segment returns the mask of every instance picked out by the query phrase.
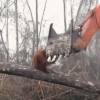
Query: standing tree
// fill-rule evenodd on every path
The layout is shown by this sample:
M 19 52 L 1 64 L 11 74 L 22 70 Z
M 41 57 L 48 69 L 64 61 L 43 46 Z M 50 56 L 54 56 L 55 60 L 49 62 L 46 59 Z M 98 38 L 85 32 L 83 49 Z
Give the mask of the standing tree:
M 38 37 L 39 39 L 38 34 L 38 0 L 36 0 L 36 50 L 38 50 Z
M 67 25 L 66 24 L 66 0 L 63 0 L 63 3 L 64 7 L 63 5 L 64 13 L 64 20 L 65 32 L 66 32 Z
M 40 24 L 39 36 L 38 34 L 39 38 L 40 36 L 40 35 L 42 27 L 43 18 L 44 16 L 47 4 L 47 0 L 45 2 L 45 3 L 42 16 Z M 45 20 L 45 22 L 46 22 L 46 21 Z
M 8 31 L 8 4 L 9 0 L 7 0 L 7 4 L 6 2 L 7 6 L 7 13 L 6 26 L 6 46 L 8 51 L 7 58 L 7 63 L 9 59 L 9 44 Z
M 29 9 L 31 16 L 32 23 L 33 31 L 33 39 L 32 44 L 33 44 L 32 49 L 32 53 L 34 56 L 35 44 L 35 28 L 34 30 L 35 25 L 32 12 L 31 8 L 29 4 L 28 0 L 26 0 L 27 5 Z
M 17 63 L 19 63 L 19 52 L 18 54 L 19 49 L 17 48 L 19 48 L 19 44 L 18 33 L 18 13 L 17 4 L 17 0 L 15 0 L 15 16 L 16 28 L 16 53 L 17 57 L 16 60 L 17 58 Z

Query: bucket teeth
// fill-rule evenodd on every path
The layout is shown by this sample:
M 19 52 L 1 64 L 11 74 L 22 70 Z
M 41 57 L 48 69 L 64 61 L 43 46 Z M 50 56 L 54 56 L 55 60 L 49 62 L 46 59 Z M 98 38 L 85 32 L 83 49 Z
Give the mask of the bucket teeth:
M 51 57 L 50 55 L 47 59 L 47 61 L 49 61 L 50 63 L 51 59 Z
M 54 60 L 58 61 L 62 59 L 63 58 L 69 57 L 68 56 L 68 51 L 64 50 L 59 50 L 61 51 L 51 51 L 47 52 L 47 61 L 56 61 Z
M 55 54 L 52 60 L 53 61 L 55 61 L 57 57 Z

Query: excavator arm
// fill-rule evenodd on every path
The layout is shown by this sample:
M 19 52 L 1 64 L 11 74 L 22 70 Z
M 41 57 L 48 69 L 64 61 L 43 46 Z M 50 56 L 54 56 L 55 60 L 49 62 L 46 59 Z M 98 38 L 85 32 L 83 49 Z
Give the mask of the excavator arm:
M 78 47 L 78 51 L 79 51 L 83 50 L 81 49 L 86 50 L 87 47 L 91 39 L 95 33 L 99 30 L 100 26 L 100 4 L 98 5 L 94 8 L 94 9 L 89 12 L 83 20 L 81 24 L 79 26 L 81 30 L 80 32 L 76 32 L 81 36 L 79 37 L 75 32 L 71 33 L 74 34 L 72 36 L 72 40 L 75 40 L 73 41 L 71 46 L 73 47 L 71 48 L 75 50 L 73 51 L 77 50 Z

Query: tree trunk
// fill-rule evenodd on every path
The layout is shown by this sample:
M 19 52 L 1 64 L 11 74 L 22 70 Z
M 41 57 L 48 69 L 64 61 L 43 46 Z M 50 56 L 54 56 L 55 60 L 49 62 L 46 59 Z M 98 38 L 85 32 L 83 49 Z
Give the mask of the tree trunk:
M 37 42 L 36 46 L 36 50 L 38 50 L 38 0 L 36 0 L 36 44 Z
M 19 49 L 19 44 L 18 31 L 18 13 L 17 9 L 18 11 L 17 6 L 17 0 L 15 0 L 15 16 L 16 28 L 16 52 L 17 58 L 16 59 L 18 64 L 19 62 L 19 50 L 18 47 Z
M 7 63 L 9 59 L 9 44 L 8 31 L 8 0 L 7 1 L 7 16 L 6 25 L 7 23 L 6 28 L 6 46 L 8 51 L 7 58 Z
M 35 42 L 35 28 L 34 30 L 35 26 L 35 25 L 32 13 L 28 0 L 26 0 L 26 2 L 28 6 L 30 12 L 33 25 L 33 38 L 32 42 L 33 46 L 32 49 L 32 55 L 34 55 L 35 45 L 34 46 Z
M 65 33 L 67 29 L 65 28 L 67 28 L 66 21 L 66 4 L 65 0 L 63 0 L 63 3 L 64 7 L 63 5 L 64 13 L 64 21 L 65 31 L 64 29 Z
M 49 72 L 51 73 L 47 74 L 43 73 L 35 69 L 30 68 L 32 67 L 20 65 L 8 63 L 9 64 L 5 64 L 1 62 L 0 63 L 0 73 L 3 73 L 11 75 L 21 76 L 33 79 L 40 80 L 44 81 L 58 84 L 67 86 L 71 87 L 85 91 L 89 92 L 94 93 L 100 94 L 100 84 L 98 84 L 93 82 L 92 81 L 93 85 L 89 84 L 88 81 L 85 80 L 81 81 L 83 80 L 79 81 L 78 79 L 74 79 L 73 77 L 69 76 L 59 73 L 54 72 L 54 71 L 49 69 Z M 7 67 L 4 67 L 5 66 Z
M 40 35 L 42 27 L 42 23 L 45 12 L 46 7 L 47 3 L 47 0 L 45 2 L 45 3 L 43 12 L 40 24 L 39 36 L 40 38 Z

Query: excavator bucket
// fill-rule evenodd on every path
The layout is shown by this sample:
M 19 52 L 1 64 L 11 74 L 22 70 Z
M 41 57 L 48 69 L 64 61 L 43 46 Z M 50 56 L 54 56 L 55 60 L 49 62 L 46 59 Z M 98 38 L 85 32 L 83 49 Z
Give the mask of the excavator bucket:
M 79 49 L 79 47 L 83 49 L 83 50 L 87 50 L 86 49 L 91 39 L 95 33 L 99 30 L 100 26 L 100 4 L 98 5 L 88 13 L 80 25 L 80 28 L 82 28 L 82 31 L 80 33 L 80 37 L 78 38 L 76 38 L 75 43 L 74 41 L 72 45 L 73 49 L 77 49 L 77 46 Z M 71 38 L 73 38 L 76 36 L 74 35 L 76 34 L 72 33 L 73 35 L 71 36 L 75 36 Z
M 59 56 L 61 53 L 64 57 L 66 51 L 66 55 L 68 50 L 67 49 L 67 48 L 69 44 L 68 38 L 68 34 L 65 33 L 61 34 L 57 34 L 53 27 L 53 23 L 51 23 L 49 29 L 48 41 L 47 44 L 46 48 L 48 55 L 53 56 L 51 55 L 55 55 Z
M 89 12 L 83 20 L 81 24 L 80 24 L 78 28 L 73 30 L 73 29 L 71 26 L 72 30 L 70 33 L 71 38 L 71 43 L 69 43 L 70 45 L 70 50 L 69 54 L 76 53 L 77 53 L 83 50 L 87 50 L 86 49 L 91 39 L 95 33 L 99 30 L 100 26 L 100 17 L 99 19 L 100 15 L 100 4 L 98 5 L 93 9 Z M 58 41 L 61 36 L 60 34 L 59 36 L 53 28 L 52 29 L 53 24 L 50 25 L 48 40 L 47 47 L 49 46 L 51 50 L 52 49 L 51 47 L 55 48 L 54 47 L 55 44 L 59 46 L 61 44 L 59 43 L 65 44 L 66 43 L 61 42 L 60 43 L 56 42 Z M 68 34 L 64 34 L 66 35 L 63 34 L 63 36 L 66 37 L 68 36 Z M 63 46 L 67 48 L 69 46 L 65 46 L 65 45 Z M 49 45 L 53 44 L 52 45 L 52 46 Z M 67 43 L 68 41 L 65 42 Z

